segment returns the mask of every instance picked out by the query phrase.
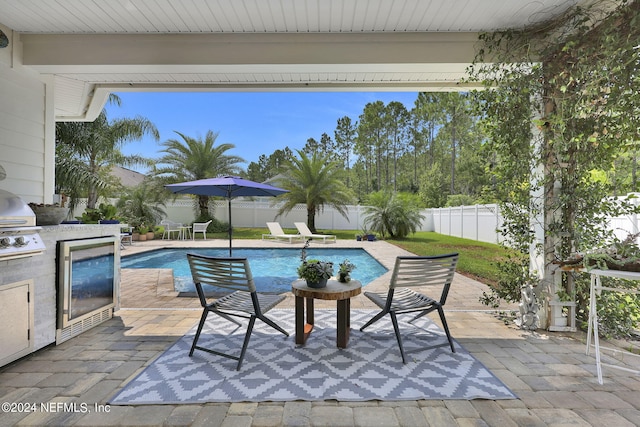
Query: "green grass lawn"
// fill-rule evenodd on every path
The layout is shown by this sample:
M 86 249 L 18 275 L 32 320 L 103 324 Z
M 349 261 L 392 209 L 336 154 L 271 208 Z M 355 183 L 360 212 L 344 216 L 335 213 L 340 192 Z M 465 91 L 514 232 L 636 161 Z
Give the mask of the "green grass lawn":
M 443 235 L 432 232 L 419 232 L 404 239 L 394 240 L 388 240 L 388 243 L 393 244 L 417 255 L 436 255 L 456 252 L 460 254 L 457 271 L 462 274 L 476 279 L 486 284 L 492 285 L 498 282 L 498 270 L 495 262 L 505 258 L 508 250 L 498 245 Z M 234 228 L 233 235 L 234 239 L 261 239 L 263 233 L 268 233 L 267 228 Z M 353 240 L 358 232 L 354 230 L 318 230 L 318 234 L 334 234 L 339 239 Z M 223 239 L 227 238 L 227 232 L 220 233 L 208 233 L 208 238 L 218 238 Z M 283 229 L 288 234 L 297 234 L 297 229 Z
M 456 252 L 460 254 L 457 271 L 465 275 L 476 279 L 486 284 L 493 285 L 498 282 L 499 275 L 496 262 L 505 258 L 508 252 L 506 248 L 499 245 L 444 235 L 433 232 L 419 232 L 404 239 L 398 240 L 390 240 L 389 242 L 417 255 L 435 255 Z

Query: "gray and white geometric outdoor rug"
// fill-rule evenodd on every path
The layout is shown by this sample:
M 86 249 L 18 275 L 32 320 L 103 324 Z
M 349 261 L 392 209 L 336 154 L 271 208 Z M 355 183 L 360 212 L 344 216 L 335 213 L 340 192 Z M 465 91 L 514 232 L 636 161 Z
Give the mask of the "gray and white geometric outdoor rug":
M 445 332 L 425 316 L 412 324 L 406 323 L 410 315 L 399 316 L 404 347 L 407 352 L 408 364 L 403 364 L 389 315 L 360 333 L 359 328 L 377 312 L 373 310 L 351 310 L 351 341 L 346 349 L 336 348 L 335 310 L 315 310 L 315 326 L 304 347 L 295 345 L 294 310 L 270 310 L 267 315 L 289 332 L 288 338 L 257 320 L 241 370 L 236 372 L 236 361 L 196 350 L 192 357 L 188 356 L 196 326 L 164 353 L 112 398 L 109 403 L 115 405 L 198 403 L 215 402 L 314 401 L 334 399 L 340 401 L 447 399 L 512 399 L 517 397 L 506 386 L 455 341 L 456 353 L 452 353 L 448 345 L 427 350 L 421 348 L 447 342 Z M 214 314 L 210 314 L 199 342 L 200 346 L 239 354 L 247 324 L 240 328 Z

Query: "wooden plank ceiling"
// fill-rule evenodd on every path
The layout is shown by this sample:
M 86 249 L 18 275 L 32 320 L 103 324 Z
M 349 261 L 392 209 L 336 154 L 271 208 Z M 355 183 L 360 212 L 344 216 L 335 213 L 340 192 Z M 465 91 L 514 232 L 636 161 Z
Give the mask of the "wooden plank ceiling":
M 0 0 L 0 28 L 12 39 L 20 39 L 25 65 L 44 75 L 52 75 L 55 83 L 56 117 L 61 120 L 88 120 L 101 110 L 107 92 L 115 90 L 238 90 L 445 90 L 463 79 L 478 32 L 509 28 L 521 28 L 560 15 L 580 0 L 184 0 Z

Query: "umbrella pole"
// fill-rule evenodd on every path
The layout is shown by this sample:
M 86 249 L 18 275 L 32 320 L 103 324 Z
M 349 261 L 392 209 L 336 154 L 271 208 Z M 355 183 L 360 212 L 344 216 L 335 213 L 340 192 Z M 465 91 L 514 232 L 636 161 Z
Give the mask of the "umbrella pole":
M 229 241 L 229 255 L 231 258 L 232 254 L 232 234 L 231 213 L 231 198 L 229 198 L 228 201 L 228 213 L 229 227 L 228 231 Z

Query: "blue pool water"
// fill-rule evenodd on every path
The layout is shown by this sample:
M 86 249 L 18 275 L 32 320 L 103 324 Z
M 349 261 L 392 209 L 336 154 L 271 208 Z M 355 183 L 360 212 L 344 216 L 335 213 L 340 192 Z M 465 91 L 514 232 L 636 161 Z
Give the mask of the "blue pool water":
M 258 291 L 262 292 L 279 293 L 291 291 L 291 282 L 297 279 L 297 268 L 300 263 L 300 249 L 251 249 L 233 248 L 233 257 L 246 257 L 249 261 L 250 266 Z M 210 256 L 228 256 L 228 249 L 200 248 L 182 248 L 178 249 L 160 249 L 148 252 L 122 257 L 121 262 L 121 268 L 173 268 L 175 289 L 179 292 L 195 292 L 195 288 L 188 265 L 186 254 L 193 253 Z M 364 286 L 385 273 L 387 269 L 362 249 L 307 248 L 307 259 L 320 259 L 324 261 L 330 261 L 334 263 L 334 274 L 338 273 L 338 264 L 347 259 L 357 266 L 351 274 L 352 278 L 361 282 Z M 212 287 L 207 287 L 209 291 L 217 291 Z

